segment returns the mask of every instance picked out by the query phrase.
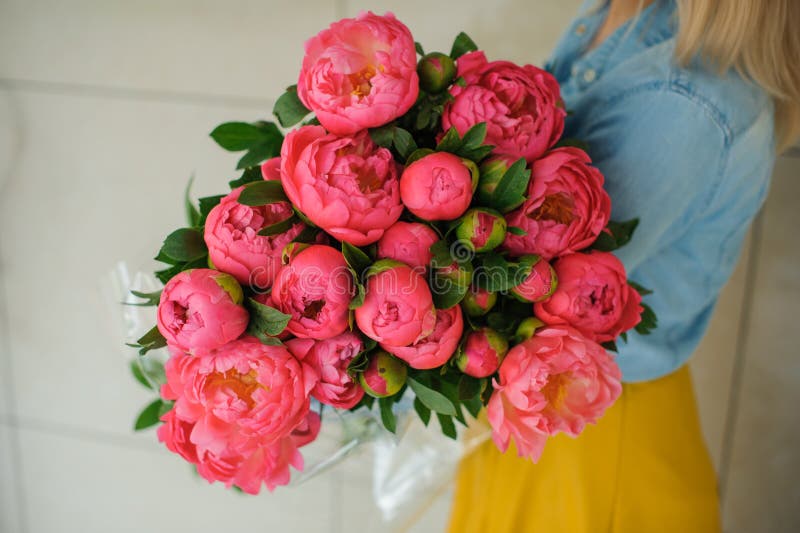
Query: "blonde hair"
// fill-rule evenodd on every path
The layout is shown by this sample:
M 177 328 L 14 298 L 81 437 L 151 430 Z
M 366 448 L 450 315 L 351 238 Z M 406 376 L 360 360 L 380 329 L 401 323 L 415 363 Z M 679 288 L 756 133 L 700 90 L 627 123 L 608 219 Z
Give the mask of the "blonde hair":
M 773 99 L 775 110 L 775 132 L 778 153 L 788 148 L 800 133 L 800 0 L 677 0 L 679 25 L 676 41 L 676 60 L 684 66 L 697 56 L 712 65 L 720 74 L 732 68 L 761 86 Z

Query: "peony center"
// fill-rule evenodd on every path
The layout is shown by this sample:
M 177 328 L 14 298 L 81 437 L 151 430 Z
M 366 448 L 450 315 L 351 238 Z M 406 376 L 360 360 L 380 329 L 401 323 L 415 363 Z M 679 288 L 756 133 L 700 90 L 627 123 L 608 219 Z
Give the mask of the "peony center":
M 209 374 L 206 382 L 209 387 L 229 393 L 235 396 L 247 404 L 248 408 L 252 408 L 255 402 L 252 396 L 255 391 L 260 388 L 265 388 L 262 384 L 257 381 L 257 374 L 255 369 L 250 370 L 247 374 L 242 374 L 233 369 L 229 369 L 223 373 L 217 372 Z
M 567 390 L 568 386 L 571 381 L 571 375 L 566 372 L 564 373 L 550 375 L 547 383 L 541 390 L 549 406 L 557 410 L 563 403 Z
M 305 303 L 305 306 L 301 314 L 305 318 L 316 320 L 325 305 L 325 299 L 318 299 L 316 300 L 312 300 Z
M 376 75 L 377 71 L 376 67 L 372 65 L 368 65 L 356 73 L 348 74 L 347 77 L 352 87 L 351 94 L 356 97 L 361 98 L 370 94 L 372 87 L 371 79 Z
M 573 210 L 574 208 L 574 202 L 572 198 L 564 193 L 557 193 L 555 194 L 546 196 L 542 204 L 531 213 L 530 217 L 536 220 L 551 220 L 561 224 L 570 224 L 574 218 Z

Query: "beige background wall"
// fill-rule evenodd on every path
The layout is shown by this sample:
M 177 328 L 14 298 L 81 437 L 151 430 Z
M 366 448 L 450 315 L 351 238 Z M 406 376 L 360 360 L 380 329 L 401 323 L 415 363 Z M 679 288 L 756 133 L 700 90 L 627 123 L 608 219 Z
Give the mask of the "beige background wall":
M 421 0 L 360 2 L 343 0 L 277 1 L 99 0 L 0 1 L 0 532 L 76 532 L 260 530 L 342 532 L 375 530 L 366 466 L 354 461 L 300 488 L 248 499 L 198 482 L 183 463 L 157 445 L 153 434 L 132 435 L 131 417 L 149 398 L 127 375 L 118 322 L 98 287 L 118 259 L 143 259 L 154 251 L 165 231 L 181 223 L 180 199 L 186 178 L 195 172 L 198 195 L 216 193 L 230 175 L 236 159 L 216 148 L 206 133 L 225 120 L 252 120 L 268 115 L 272 99 L 296 78 L 303 40 L 335 19 L 365 8 L 394 11 L 429 49 L 446 49 L 455 33 L 464 28 L 494 57 L 541 63 L 579 3 L 575 0 L 430 2 Z M 777 165 L 773 189 L 733 279 L 720 302 L 712 329 L 693 362 L 705 433 L 722 481 L 727 532 L 779 532 L 800 530 L 800 464 L 798 322 L 800 314 L 800 215 L 800 159 L 785 157 Z M 414 531 L 441 531 L 448 503 L 446 496 L 434 505 Z

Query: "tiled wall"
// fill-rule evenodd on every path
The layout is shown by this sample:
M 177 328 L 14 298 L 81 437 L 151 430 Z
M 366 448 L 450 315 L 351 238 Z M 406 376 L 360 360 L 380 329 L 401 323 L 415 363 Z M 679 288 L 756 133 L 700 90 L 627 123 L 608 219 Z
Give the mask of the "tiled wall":
M 579 0 L 432 2 L 428 0 L 325 1 L 205 0 L 72 0 L 0 0 L 0 479 L 0 529 L 3 533 L 258 530 L 341 532 L 378 530 L 378 521 L 370 500 L 367 463 L 356 460 L 299 488 L 249 499 L 199 482 L 179 460 L 162 450 L 152 434 L 132 435 L 131 417 L 149 398 L 128 376 L 113 304 L 99 289 L 117 260 L 139 261 L 155 250 L 164 231 L 182 222 L 178 203 L 188 175 L 196 174 L 196 194 L 213 194 L 228 177 L 235 159 L 216 148 L 206 135 L 216 124 L 231 119 L 252 120 L 269 114 L 271 99 L 295 79 L 303 40 L 334 19 L 365 9 L 394 11 L 429 49 L 446 49 L 457 30 L 465 29 L 493 56 L 541 63 Z M 800 470 L 800 431 L 797 424 L 800 382 L 796 318 L 800 313 L 800 236 L 796 206 L 800 198 L 800 160 L 783 158 L 777 166 L 773 190 L 736 273 L 721 300 L 713 327 L 693 363 L 706 435 L 723 483 L 728 532 L 800 530 L 800 490 L 795 480 Z M 432 506 L 414 531 L 441 531 L 449 502 L 445 495 Z

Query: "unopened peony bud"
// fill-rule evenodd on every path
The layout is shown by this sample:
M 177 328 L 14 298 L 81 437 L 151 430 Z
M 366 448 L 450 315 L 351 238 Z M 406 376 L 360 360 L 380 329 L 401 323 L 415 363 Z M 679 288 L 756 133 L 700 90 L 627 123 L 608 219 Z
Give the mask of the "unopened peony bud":
M 499 212 L 485 208 L 472 208 L 463 216 L 456 229 L 456 237 L 470 249 L 476 252 L 487 252 L 498 246 L 504 241 L 507 227 L 505 219 Z
M 495 304 L 497 300 L 497 294 L 486 289 L 477 287 L 472 285 L 462 301 L 464 309 L 469 316 L 475 317 L 485 315 Z
M 534 255 L 520 257 L 520 263 L 527 261 L 532 264 L 530 271 L 525 279 L 519 284 L 511 289 L 513 294 L 518 298 L 524 301 L 536 303 L 544 301 L 552 295 L 557 286 L 557 276 L 554 270 L 548 262 Z
M 373 353 L 367 367 L 359 377 L 360 384 L 365 391 L 370 395 L 377 398 L 389 397 L 400 391 L 406 381 L 407 375 L 407 366 L 399 359 L 382 350 Z
M 418 63 L 417 70 L 420 82 L 420 86 L 424 91 L 435 94 L 444 91 L 452 82 L 456 74 L 456 68 L 455 63 L 452 58 L 442 53 L 434 52 L 426 55 Z
M 516 330 L 515 336 L 519 342 L 529 339 L 535 334 L 536 330 L 545 325 L 542 321 L 534 317 L 528 317 L 521 321 Z
M 482 328 L 468 334 L 466 341 L 456 360 L 457 367 L 467 375 L 478 378 L 488 377 L 497 371 L 508 350 L 508 341 L 496 331 L 490 328 Z
M 480 167 L 480 175 L 477 193 L 478 199 L 481 204 L 491 205 L 493 195 L 497 186 L 507 171 L 515 161 L 514 157 L 501 155 L 491 157 L 482 163 Z M 519 204 L 508 206 L 506 210 L 510 211 L 521 205 L 522 201 Z

